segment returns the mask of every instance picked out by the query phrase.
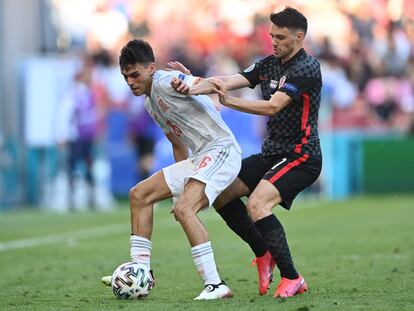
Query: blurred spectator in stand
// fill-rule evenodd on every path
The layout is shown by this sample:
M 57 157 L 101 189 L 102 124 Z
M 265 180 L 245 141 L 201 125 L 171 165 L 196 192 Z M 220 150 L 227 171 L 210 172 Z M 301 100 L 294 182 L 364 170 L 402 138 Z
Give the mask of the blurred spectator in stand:
M 191 68 L 191 71 L 194 76 L 205 76 L 207 70 L 207 66 L 205 63 L 205 56 L 202 51 L 200 46 L 193 44 L 189 42 L 181 42 L 180 45 L 176 45 L 173 49 L 170 54 L 171 59 L 176 60 L 184 64 L 189 64 L 187 68 Z M 191 46 L 188 49 L 188 43 Z
M 128 20 L 126 16 L 120 12 L 111 9 L 110 5 L 105 0 L 98 0 L 94 14 L 90 17 L 87 29 L 87 45 L 86 47 L 89 53 L 95 53 L 95 51 L 103 49 L 111 51 L 128 32 Z
M 303 9 L 311 22 L 307 44 L 309 52 L 320 59 L 324 79 L 323 96 L 324 103 L 321 107 L 321 125 L 323 130 L 356 129 L 372 133 L 408 132 L 413 108 L 412 90 L 414 83 L 411 59 L 414 55 L 414 30 L 412 1 L 368 0 L 352 1 L 293 1 L 294 5 Z M 78 5 L 90 13 L 83 23 L 85 48 L 101 64 L 95 69 L 94 80 L 102 86 L 101 96 L 113 112 L 122 114 L 123 120 L 122 129 L 125 137 L 125 124 L 128 118 L 130 138 L 135 141 L 133 113 L 128 117 L 123 114 L 140 106 L 131 105 L 116 65 L 112 57 L 119 54 L 119 49 L 132 37 L 147 38 L 157 52 L 158 66 L 163 67 L 169 60 L 176 59 L 192 68 L 192 73 L 199 76 L 214 75 L 219 72 L 237 72 L 236 67 L 245 68 L 259 58 L 272 53 L 272 47 L 268 40 L 268 13 L 280 9 L 287 5 L 292 5 L 292 1 L 283 0 L 275 2 L 270 0 L 247 2 L 243 0 L 221 1 L 208 0 L 202 1 L 183 1 L 147 0 L 138 1 L 118 0 L 100 0 L 92 2 L 82 0 Z M 248 92 L 234 95 L 248 98 L 257 98 L 256 89 Z M 64 6 L 65 1 L 53 1 L 54 6 L 62 6 L 62 12 L 67 12 L 68 5 Z M 73 30 L 79 29 L 79 19 L 71 21 Z M 160 27 L 168 23 L 168 32 L 159 31 Z M 61 29 L 71 32 L 67 24 L 61 23 Z M 236 15 L 231 9 L 236 4 L 238 8 Z
M 132 36 L 136 38 L 142 38 L 146 37 L 150 34 L 150 30 L 148 25 L 147 16 L 148 18 L 147 11 L 149 8 L 148 2 L 144 1 L 137 1 L 132 4 L 133 6 L 129 22 L 129 31 Z
M 94 157 L 94 148 L 97 137 L 98 138 L 100 119 L 96 98 L 93 91 L 92 81 L 93 63 L 90 58 L 87 58 L 75 76 L 73 84 L 64 96 L 58 115 L 57 124 L 57 140 L 60 147 L 65 147 L 67 163 L 66 166 L 69 183 L 69 208 L 73 210 L 76 206 L 75 197 L 74 195 L 77 185 L 75 181 L 82 163 L 83 164 L 85 179 L 88 186 L 88 205 L 93 209 L 95 206 L 94 185 L 94 181 L 92 169 Z
M 362 48 L 358 47 L 351 48 L 350 54 L 347 60 L 347 65 L 349 72 L 350 80 L 354 82 L 358 88 L 358 92 L 362 92 L 370 78 L 372 77 L 373 73 L 372 69 L 367 59 L 367 54 Z
M 401 132 L 405 132 L 409 131 L 410 124 L 412 116 L 414 113 L 414 97 L 413 82 L 406 73 L 392 76 L 384 76 L 376 77 L 370 80 L 367 85 L 364 92 L 365 98 L 372 109 L 376 114 L 378 118 L 385 128 L 388 131 L 392 130 Z
M 137 159 L 136 169 L 139 176 L 139 180 L 144 180 L 150 176 L 154 167 L 154 149 L 156 141 L 156 129 L 150 116 L 147 112 L 144 105 L 144 96 L 130 96 L 127 105 L 128 127 L 128 131 L 129 137 L 134 147 L 136 153 Z
M 371 79 L 366 86 L 364 94 L 367 101 L 369 105 L 381 122 L 386 126 L 390 125 L 393 117 L 397 109 L 397 103 L 393 96 L 393 78 L 382 76 Z
M 399 24 L 391 22 L 386 26 L 377 25 L 375 33 L 375 37 L 372 43 L 372 55 L 377 58 L 381 65 L 384 75 L 397 75 L 403 72 L 408 62 L 411 47 L 407 35 L 402 30 Z

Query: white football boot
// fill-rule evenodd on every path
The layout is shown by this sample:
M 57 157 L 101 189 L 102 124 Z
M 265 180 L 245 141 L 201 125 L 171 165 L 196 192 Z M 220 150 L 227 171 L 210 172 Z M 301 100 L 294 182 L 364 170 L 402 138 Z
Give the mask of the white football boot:
M 107 286 L 111 286 L 112 276 L 103 276 L 101 279 L 102 283 L 106 285 Z
M 222 283 L 216 284 L 207 284 L 204 289 L 200 294 L 198 297 L 194 298 L 194 300 L 211 300 L 216 299 L 229 298 L 233 297 L 233 295 L 231 289 L 226 285 L 224 281 L 220 282 Z

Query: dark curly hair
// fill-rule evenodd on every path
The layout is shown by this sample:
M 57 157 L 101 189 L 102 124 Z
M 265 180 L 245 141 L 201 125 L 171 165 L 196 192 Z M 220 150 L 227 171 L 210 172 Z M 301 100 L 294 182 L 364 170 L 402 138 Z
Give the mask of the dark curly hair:
M 140 64 L 147 65 L 154 62 L 155 60 L 154 54 L 152 48 L 149 43 L 141 39 L 133 39 L 126 44 L 122 49 L 119 58 L 119 65 L 122 71 L 136 64 Z
M 286 7 L 285 9 L 279 12 L 271 14 L 270 17 L 272 23 L 279 27 L 285 27 L 291 30 L 302 30 L 306 35 L 307 29 L 307 20 L 305 16 L 301 13 L 295 9 L 291 7 Z

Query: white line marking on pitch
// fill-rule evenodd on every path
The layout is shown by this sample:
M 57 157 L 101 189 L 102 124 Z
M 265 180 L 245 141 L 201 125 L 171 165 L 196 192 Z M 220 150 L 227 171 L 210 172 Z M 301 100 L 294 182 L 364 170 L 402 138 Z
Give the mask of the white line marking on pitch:
M 29 248 L 43 245 L 59 243 L 60 242 L 65 242 L 70 245 L 75 245 L 77 240 L 95 238 L 109 236 L 113 234 L 123 233 L 128 232 L 129 226 L 126 222 L 125 224 L 111 225 L 82 230 L 56 234 L 27 239 L 18 240 L 5 242 L 0 243 L 0 251 L 6 251 L 16 249 Z M 163 228 L 179 225 L 179 222 L 174 221 L 163 224 Z M 217 218 L 205 218 L 202 223 L 207 223 L 211 221 L 215 221 Z
M 94 238 L 103 237 L 118 233 L 126 232 L 129 228 L 127 224 L 122 225 L 118 224 L 119 225 L 111 225 L 102 227 L 98 227 L 71 232 L 50 235 L 34 238 L 18 240 L 0 243 L 0 252 L 9 250 L 34 247 L 42 245 L 51 244 L 62 242 L 66 242 L 73 245 L 74 240 L 78 240 Z

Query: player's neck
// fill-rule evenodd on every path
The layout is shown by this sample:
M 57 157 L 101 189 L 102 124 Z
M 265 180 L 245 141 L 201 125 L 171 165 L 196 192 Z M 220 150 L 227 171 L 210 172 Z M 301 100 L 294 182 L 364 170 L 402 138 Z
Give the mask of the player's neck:
M 287 62 L 295 56 L 302 48 L 302 46 L 298 46 L 300 47 L 295 48 L 290 54 L 285 57 L 281 59 L 281 63 L 283 64 Z
M 151 78 L 147 87 L 144 93 L 145 95 L 149 97 L 150 95 L 151 97 L 151 92 L 152 88 L 153 78 Z

